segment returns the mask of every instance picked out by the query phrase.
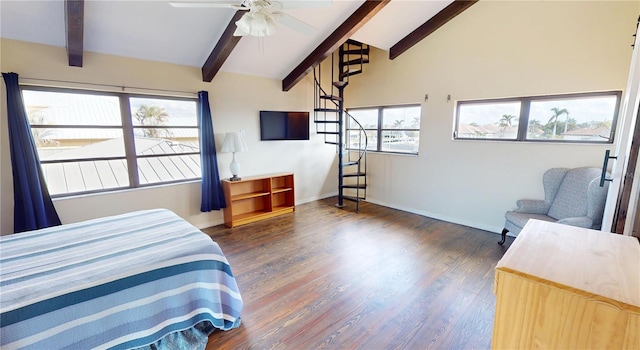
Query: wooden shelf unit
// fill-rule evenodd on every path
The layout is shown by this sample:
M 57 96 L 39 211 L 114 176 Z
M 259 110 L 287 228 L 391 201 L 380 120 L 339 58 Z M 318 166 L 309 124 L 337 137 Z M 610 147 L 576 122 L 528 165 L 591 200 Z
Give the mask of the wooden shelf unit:
M 239 181 L 222 180 L 222 184 L 227 206 L 224 210 L 224 217 L 225 225 L 229 227 L 234 227 L 276 216 L 294 212 L 295 208 L 294 179 L 293 174 L 289 173 L 275 174 L 243 178 Z

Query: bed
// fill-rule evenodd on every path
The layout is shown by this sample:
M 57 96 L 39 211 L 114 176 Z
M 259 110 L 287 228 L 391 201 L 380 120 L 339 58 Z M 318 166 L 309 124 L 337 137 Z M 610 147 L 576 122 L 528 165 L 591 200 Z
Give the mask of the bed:
M 142 211 L 0 237 L 0 349 L 89 349 L 170 348 L 175 347 L 204 348 L 209 333 L 215 329 L 229 330 L 239 326 L 243 302 L 228 262 L 218 245 L 211 238 L 170 211 L 160 209 Z

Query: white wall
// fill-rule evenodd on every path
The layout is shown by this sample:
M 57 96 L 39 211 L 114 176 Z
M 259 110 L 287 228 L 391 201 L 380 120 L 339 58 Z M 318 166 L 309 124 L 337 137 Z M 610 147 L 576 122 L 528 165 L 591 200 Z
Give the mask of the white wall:
M 245 130 L 249 152 L 236 154 L 241 166 L 241 177 L 277 172 L 294 172 L 296 184 L 296 202 L 300 203 L 328 196 L 336 192 L 335 148 L 322 144 L 321 138 L 312 132 L 310 141 L 288 141 L 260 142 L 259 137 L 259 110 L 292 110 L 313 112 L 313 89 L 310 76 L 287 93 L 281 92 L 281 81 L 220 72 L 211 83 L 202 82 L 200 68 L 174 65 L 85 52 L 84 57 L 84 68 L 68 67 L 65 48 L 2 39 L 0 47 L 0 71 L 5 72 L 17 72 L 21 79 L 29 78 L 54 80 L 193 92 L 208 90 L 218 150 L 227 131 Z M 200 182 L 192 182 L 183 184 L 121 191 L 102 194 L 57 199 L 53 201 L 63 223 L 67 223 L 142 209 L 163 207 L 172 210 L 196 226 L 203 227 L 223 223 L 222 212 L 200 213 Z M 4 234 L 13 232 L 13 190 L 6 121 L 6 90 L 2 82 L 0 130 L 1 159 L 0 166 L 0 231 Z M 229 165 L 232 155 L 219 153 L 218 159 L 221 178 L 230 177 Z M 77 84 L 50 83 L 57 86 L 78 86 Z
M 369 64 L 364 67 L 366 73 L 352 77 L 346 92 L 345 104 L 349 107 L 356 107 L 411 103 L 421 103 L 423 111 L 419 157 L 382 154 L 369 154 L 367 198 L 372 202 L 484 229 L 499 233 L 504 223 L 504 212 L 515 208 L 515 201 L 520 198 L 543 198 L 541 179 L 544 170 L 554 167 L 602 166 L 604 151 L 613 145 L 581 145 L 452 140 L 455 100 L 461 100 L 625 89 L 628 76 L 633 38 L 640 9 L 640 2 L 579 2 L 480 1 L 393 61 L 389 60 L 387 51 L 374 50 Z M 425 93 L 429 95 L 428 101 L 424 102 Z

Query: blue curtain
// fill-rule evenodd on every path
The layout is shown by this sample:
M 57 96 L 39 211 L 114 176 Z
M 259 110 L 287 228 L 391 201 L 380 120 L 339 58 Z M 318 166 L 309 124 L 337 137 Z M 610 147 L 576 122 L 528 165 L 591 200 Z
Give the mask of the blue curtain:
M 200 135 L 200 143 L 202 178 L 202 188 L 201 211 L 206 212 L 227 207 L 222 189 L 219 175 L 212 120 L 209 104 L 208 92 L 201 90 L 198 94 L 198 114 L 200 126 L 199 137 Z
M 7 108 L 10 150 L 14 189 L 14 232 L 20 232 L 53 226 L 61 224 L 50 197 L 42 172 L 36 146 L 33 139 L 18 82 L 18 73 L 2 73 L 5 82 L 7 93 Z

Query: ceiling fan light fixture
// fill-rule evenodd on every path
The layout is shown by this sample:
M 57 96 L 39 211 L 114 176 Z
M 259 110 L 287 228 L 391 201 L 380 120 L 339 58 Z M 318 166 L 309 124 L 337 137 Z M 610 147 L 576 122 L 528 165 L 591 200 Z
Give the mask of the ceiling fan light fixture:
M 242 16 L 236 23 L 237 29 L 233 35 L 240 36 L 248 35 L 262 37 L 274 34 L 278 28 L 272 14 L 260 8 L 260 9 L 250 11 Z
M 274 34 L 277 30 L 278 28 L 276 23 L 272 16 L 267 16 L 265 19 L 265 25 L 264 31 L 267 36 L 270 35 Z
M 251 32 L 252 24 L 252 20 L 253 22 L 252 16 L 250 13 L 246 13 L 237 21 L 235 23 L 237 27 L 237 31 L 241 31 L 245 35 L 249 35 Z

